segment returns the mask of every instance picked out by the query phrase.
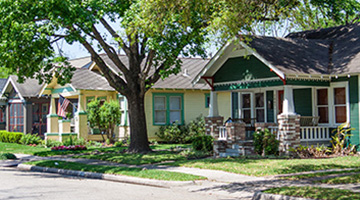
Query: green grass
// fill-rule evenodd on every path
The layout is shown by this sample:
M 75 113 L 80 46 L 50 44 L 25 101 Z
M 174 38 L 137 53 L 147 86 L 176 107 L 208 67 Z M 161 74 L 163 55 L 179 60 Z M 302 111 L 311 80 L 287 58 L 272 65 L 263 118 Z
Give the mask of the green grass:
M 325 159 L 259 159 L 237 158 L 223 158 L 213 159 L 191 160 L 182 160 L 171 163 L 167 163 L 167 165 L 199 168 L 203 169 L 220 170 L 235 173 L 248 175 L 255 176 L 269 176 L 274 175 L 294 173 L 301 172 L 319 170 L 333 169 L 354 168 L 359 168 L 360 164 L 360 156 L 349 156 L 347 157 L 341 157 Z
M 158 163 L 166 161 L 182 160 L 186 160 L 187 158 L 186 156 L 181 154 L 180 152 L 174 151 L 156 151 L 146 154 L 140 154 L 118 153 L 109 153 L 101 154 L 79 155 L 75 155 L 74 158 L 99 159 L 98 160 L 108 161 L 125 164 L 134 165 L 138 165 L 149 164 Z
M 263 192 L 265 193 L 278 194 L 282 195 L 291 196 L 301 197 L 314 199 L 331 200 L 360 200 L 360 193 L 356 193 L 348 190 L 344 190 L 332 188 L 309 187 L 308 187 L 281 187 L 277 188 L 272 188 L 265 191 Z
M 144 170 L 140 168 L 118 167 L 112 166 L 94 165 L 90 165 L 72 162 L 68 162 L 53 160 L 45 160 L 41 161 L 36 161 L 24 163 L 36 166 L 55 168 L 73 170 L 91 172 L 122 175 L 144 178 L 160 180 L 173 181 L 186 181 L 201 180 L 206 179 L 205 177 L 188 174 L 181 173 L 156 170 Z M 55 162 L 59 164 L 55 165 Z
M 191 144 L 160 144 L 156 145 L 150 145 L 150 148 L 154 150 L 166 150 L 180 148 L 191 148 Z
M 33 154 L 39 152 L 47 152 L 51 150 L 49 148 L 35 147 L 24 145 L 13 143 L 4 143 L 0 142 L 0 153 L 14 153 L 29 154 Z
M 281 179 L 296 180 L 312 178 L 316 178 L 330 175 L 339 174 L 349 173 L 356 172 L 360 172 L 360 169 L 355 169 L 353 170 L 339 171 L 323 172 L 307 174 L 297 175 L 291 176 L 281 177 Z
M 317 181 L 315 182 L 319 183 L 334 184 L 347 184 L 360 183 L 360 174 L 352 174 L 354 175 L 350 175 L 338 177 L 330 178 Z

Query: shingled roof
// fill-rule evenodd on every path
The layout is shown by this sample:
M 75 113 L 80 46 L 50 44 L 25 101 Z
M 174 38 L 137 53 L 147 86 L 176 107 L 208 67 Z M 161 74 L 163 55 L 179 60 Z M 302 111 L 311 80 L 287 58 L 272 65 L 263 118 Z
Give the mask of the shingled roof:
M 198 84 L 193 86 L 191 82 L 192 80 L 200 71 L 207 63 L 210 60 L 199 58 L 180 58 L 182 63 L 181 70 L 183 70 L 176 75 L 173 74 L 161 81 L 161 79 L 154 84 L 152 88 L 171 89 L 211 89 L 207 84 Z M 120 70 L 116 66 L 109 58 L 106 54 L 100 55 L 107 65 L 115 72 L 120 74 Z M 129 62 L 126 55 L 119 55 L 119 58 L 123 64 L 127 66 Z
M 71 84 L 75 89 L 86 90 L 97 90 L 114 91 L 114 88 L 111 87 L 105 78 L 101 75 L 97 73 L 91 71 L 85 68 L 81 68 L 83 69 L 76 69 L 71 80 Z

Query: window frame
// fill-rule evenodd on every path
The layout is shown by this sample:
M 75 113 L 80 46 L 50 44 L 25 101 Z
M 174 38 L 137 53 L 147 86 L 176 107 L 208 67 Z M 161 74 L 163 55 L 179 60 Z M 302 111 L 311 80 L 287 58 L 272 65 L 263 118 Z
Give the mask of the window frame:
M 331 121 L 333 125 L 338 126 L 344 123 L 348 124 L 349 126 L 350 122 L 350 108 L 349 95 L 349 91 L 348 82 L 334 82 L 336 83 L 331 83 L 331 107 L 332 113 L 331 111 L 332 117 L 332 121 Z M 335 113 L 336 115 L 336 109 L 335 111 L 336 106 L 340 106 L 339 105 L 343 106 L 345 105 L 346 107 L 346 121 L 342 123 L 336 123 L 336 118 Z M 345 104 L 342 104 L 335 105 L 335 96 L 334 92 L 335 88 L 345 88 Z
M 152 104 L 152 109 L 153 113 L 152 118 L 153 116 L 152 122 L 153 120 L 153 125 L 158 126 L 169 125 L 171 124 L 170 119 L 170 97 L 180 97 L 180 104 L 181 108 L 180 110 L 181 120 L 179 123 L 179 125 L 184 125 L 184 94 L 182 93 L 153 93 Z M 166 114 L 165 119 L 165 123 L 159 123 L 155 122 L 155 97 L 162 97 L 160 96 L 165 97 L 165 112 Z
M 205 108 L 209 108 L 210 104 L 210 95 L 211 94 L 207 93 L 205 95 Z
M 314 101 L 315 101 L 314 105 L 315 109 L 315 115 L 312 116 L 319 116 L 319 108 L 327 108 L 328 110 L 328 120 L 327 118 L 328 123 L 320 123 L 319 121 L 319 124 L 323 125 L 327 125 L 333 122 L 330 120 L 332 119 L 331 114 L 332 116 L 331 106 L 330 102 L 331 102 L 330 98 L 331 100 L 330 92 L 331 88 L 327 87 L 318 87 L 316 88 L 315 89 L 315 96 Z M 322 90 L 325 89 L 327 90 L 327 105 L 319 105 L 318 98 L 318 90 Z

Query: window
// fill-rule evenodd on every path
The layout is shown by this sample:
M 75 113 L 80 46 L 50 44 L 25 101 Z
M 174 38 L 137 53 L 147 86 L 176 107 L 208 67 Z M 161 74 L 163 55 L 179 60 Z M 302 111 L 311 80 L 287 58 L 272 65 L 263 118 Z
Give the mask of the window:
M 0 110 L 0 123 L 5 122 L 6 122 L 5 108 L 1 107 Z
M 251 94 L 242 94 L 242 100 L 241 98 L 242 106 L 242 118 L 246 120 L 251 120 Z
M 205 94 L 205 108 L 209 108 L 210 102 L 210 94 Z
M 334 103 L 335 119 L 335 123 L 342 123 L 346 122 L 347 117 L 346 100 L 346 91 L 345 87 L 341 87 L 343 88 L 334 88 Z
M 172 123 L 177 122 L 180 124 L 184 123 L 183 122 L 183 95 L 181 94 L 171 94 L 169 93 L 161 94 L 155 93 L 153 97 L 153 107 L 154 111 L 153 120 L 154 124 L 159 125 L 171 124 Z
M 319 119 L 319 123 L 329 123 L 329 114 L 328 93 L 328 89 L 317 89 L 317 113 L 320 118 Z
M 121 120 L 120 125 L 125 126 L 129 125 L 128 124 L 127 119 L 128 119 L 127 106 L 127 101 L 125 96 L 119 95 L 119 102 L 121 114 Z
M 9 121 L 10 119 L 9 127 L 9 131 L 12 132 L 23 132 L 24 130 L 24 117 L 23 104 L 21 103 L 11 103 L 9 106 Z
M 255 108 L 256 118 L 256 122 L 265 122 L 265 114 L 264 97 L 264 93 L 255 93 Z

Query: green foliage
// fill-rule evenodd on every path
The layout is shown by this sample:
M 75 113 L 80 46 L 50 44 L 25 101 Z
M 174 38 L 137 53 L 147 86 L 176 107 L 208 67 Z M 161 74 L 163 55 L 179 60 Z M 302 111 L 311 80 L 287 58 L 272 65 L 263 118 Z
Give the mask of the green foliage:
M 185 126 L 174 123 L 170 125 L 166 126 L 160 126 L 159 131 L 154 134 L 166 142 L 171 143 L 187 143 L 192 142 L 195 137 L 200 136 L 205 134 L 205 122 L 202 116 L 200 116 L 190 122 L 190 123 Z
M 192 147 L 194 150 L 208 152 L 212 152 L 213 150 L 213 137 L 208 135 L 202 135 L 194 137 L 192 143 Z
M 119 147 L 123 146 L 123 143 L 120 141 L 116 141 L 114 144 L 115 147 Z
M 0 142 L 11 143 L 20 143 L 20 139 L 22 138 L 24 134 L 19 132 L 12 132 L 4 131 L 0 131 Z
M 88 104 L 88 110 L 87 108 L 88 116 L 88 121 L 90 122 L 90 126 L 93 128 L 99 128 L 101 133 L 102 132 L 106 132 L 105 133 L 109 141 L 112 145 L 115 141 L 115 130 L 116 125 L 120 123 L 121 118 L 121 114 L 120 107 L 119 103 L 116 101 L 104 102 L 101 106 L 101 102 L 98 100 L 94 100 L 89 103 Z M 104 138 L 103 136 L 103 140 L 105 141 Z
M 334 134 L 336 135 L 332 136 L 331 144 L 332 142 L 332 153 L 336 155 L 348 155 L 356 153 L 356 146 L 352 145 L 349 143 L 347 143 L 348 138 L 352 136 L 350 133 L 350 131 L 355 130 L 354 128 L 346 128 L 348 124 L 344 123 L 337 127 L 338 128 L 332 131 L 336 133 Z
M 266 155 L 278 155 L 279 142 L 280 141 L 276 140 L 276 136 L 269 131 L 268 129 L 264 129 L 263 131 L 261 130 L 256 131 L 254 134 L 254 143 L 255 151 L 257 154 L 265 156 Z
M 45 141 L 45 146 L 49 148 L 50 146 L 50 148 L 53 147 L 61 146 L 64 144 L 62 142 L 54 140 L 48 139 Z
M 64 141 L 63 140 L 63 145 L 66 146 L 72 146 L 79 145 L 83 146 L 86 145 L 86 142 L 84 138 L 78 138 L 75 136 L 76 137 L 71 136 L 69 137 Z
M 14 154 L 10 153 L 0 153 L 0 160 L 15 159 L 16 159 L 16 156 Z
M 26 134 L 22 136 L 20 140 L 20 143 L 26 145 L 28 145 L 33 144 L 38 145 L 42 143 L 42 139 L 36 134 Z
M 327 156 L 327 154 L 331 153 L 331 151 L 329 148 L 324 145 L 320 145 L 315 146 L 311 145 L 312 146 L 306 146 L 300 145 L 300 146 L 294 149 L 290 149 L 290 151 L 295 153 L 298 157 L 303 158 L 310 158 L 314 157 L 319 158 Z

